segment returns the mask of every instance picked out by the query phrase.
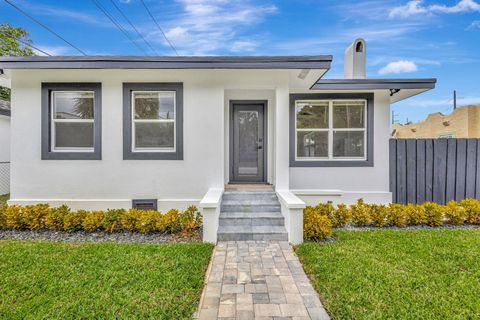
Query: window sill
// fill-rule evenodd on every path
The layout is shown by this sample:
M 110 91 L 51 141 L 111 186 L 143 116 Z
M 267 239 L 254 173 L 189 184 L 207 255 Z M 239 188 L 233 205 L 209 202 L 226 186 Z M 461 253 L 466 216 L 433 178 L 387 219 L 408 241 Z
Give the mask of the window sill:
M 69 152 L 61 151 L 63 152 L 58 152 L 46 151 L 48 152 L 43 152 L 42 155 L 41 159 L 44 160 L 102 160 L 102 155 L 100 151 L 94 152 Z
M 151 151 L 145 152 L 125 150 L 123 157 L 123 160 L 183 160 L 183 152 L 179 151 L 173 152 L 167 152 L 169 151 L 163 152 L 153 152 Z
M 290 167 L 374 167 L 373 160 L 290 160 Z

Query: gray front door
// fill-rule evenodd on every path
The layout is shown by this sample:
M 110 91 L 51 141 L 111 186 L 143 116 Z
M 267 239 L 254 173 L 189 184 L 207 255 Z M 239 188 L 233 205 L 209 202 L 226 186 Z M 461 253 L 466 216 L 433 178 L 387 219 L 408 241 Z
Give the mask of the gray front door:
M 231 132 L 231 182 L 258 183 L 266 182 L 265 175 L 265 149 L 266 145 L 265 134 L 265 109 L 266 105 L 263 103 L 253 103 L 244 102 L 240 103 L 232 103 Z

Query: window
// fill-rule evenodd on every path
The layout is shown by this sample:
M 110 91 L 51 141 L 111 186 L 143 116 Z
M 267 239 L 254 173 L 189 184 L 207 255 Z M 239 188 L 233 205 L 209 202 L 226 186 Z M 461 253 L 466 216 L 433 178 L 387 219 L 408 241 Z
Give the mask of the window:
M 183 157 L 183 85 L 180 83 L 124 83 L 124 159 L 181 160 Z
M 291 101 L 290 166 L 368 166 L 372 164 L 373 150 L 373 94 L 291 94 Z
M 46 83 L 42 85 L 42 159 L 71 160 L 89 160 L 101 159 L 101 84 L 77 83 Z

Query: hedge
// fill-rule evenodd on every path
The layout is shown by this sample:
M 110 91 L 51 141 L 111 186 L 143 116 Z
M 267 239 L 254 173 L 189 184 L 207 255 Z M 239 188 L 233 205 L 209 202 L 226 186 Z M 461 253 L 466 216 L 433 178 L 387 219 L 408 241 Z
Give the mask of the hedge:
M 304 238 L 310 240 L 320 240 L 325 239 L 331 236 L 334 228 L 341 228 L 346 226 L 367 227 L 378 227 L 391 226 L 403 228 L 409 226 L 419 226 L 424 225 L 432 227 L 436 227 L 444 225 L 460 225 L 465 224 L 480 225 L 480 201 L 473 199 L 466 199 L 459 202 L 451 201 L 444 205 L 431 202 L 427 202 L 420 205 L 414 204 L 393 204 L 385 205 L 364 203 L 363 199 L 359 199 L 355 204 L 349 206 L 342 204 L 335 206 L 323 203 L 316 206 L 309 206 L 304 209 Z
M 202 223 L 202 218 L 196 207 L 192 206 L 183 211 L 172 209 L 163 214 L 157 211 L 145 211 L 134 209 L 112 209 L 105 211 L 88 211 L 82 210 L 74 211 L 65 205 L 53 208 L 46 204 L 39 204 L 30 206 L 8 205 L 0 206 L 0 229 L 27 230 L 41 230 L 41 229 L 70 232 L 77 231 L 84 231 L 88 232 L 105 231 L 110 233 L 124 231 L 147 233 L 157 232 L 187 236 L 193 235 L 198 232 Z

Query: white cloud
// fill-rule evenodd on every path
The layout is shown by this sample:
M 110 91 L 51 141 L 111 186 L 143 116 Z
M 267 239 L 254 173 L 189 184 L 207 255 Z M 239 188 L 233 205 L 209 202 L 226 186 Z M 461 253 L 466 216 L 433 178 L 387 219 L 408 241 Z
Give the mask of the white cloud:
M 275 6 L 263 3 L 255 4 L 247 0 L 176 0 L 183 10 L 178 14 L 172 15 L 170 19 L 164 22 L 166 35 L 180 54 L 199 55 L 213 54 L 219 51 L 242 52 L 253 51 L 257 46 L 257 40 L 261 35 L 252 33 L 245 37 L 245 31 L 250 30 L 257 24 L 264 20 L 266 16 L 273 14 L 278 10 Z M 164 44 L 166 43 L 159 31 L 153 31 L 147 36 L 150 40 Z
M 480 29 L 480 20 L 476 20 L 472 22 L 468 28 L 469 29 Z
M 418 68 L 415 62 L 407 60 L 400 60 L 392 62 L 389 63 L 378 71 L 379 75 L 394 74 L 403 73 L 414 72 L 418 70 Z
M 423 0 L 411 0 L 404 5 L 395 7 L 389 10 L 389 17 L 392 18 L 396 17 L 405 18 L 412 16 L 416 16 L 421 14 L 444 13 L 451 13 L 474 12 L 480 12 L 480 4 L 473 0 L 461 0 L 454 5 L 453 6 L 449 6 L 441 4 L 435 4 L 427 6 L 423 5 Z
M 73 48 L 65 46 L 58 46 L 42 45 L 40 44 L 35 46 L 53 56 L 72 55 L 78 55 L 78 52 L 73 49 Z M 43 56 L 45 55 L 44 53 L 40 52 L 41 51 L 34 50 L 36 54 Z

